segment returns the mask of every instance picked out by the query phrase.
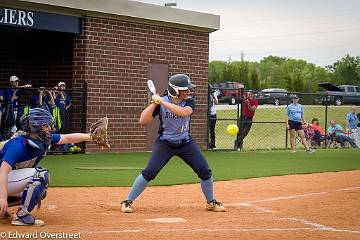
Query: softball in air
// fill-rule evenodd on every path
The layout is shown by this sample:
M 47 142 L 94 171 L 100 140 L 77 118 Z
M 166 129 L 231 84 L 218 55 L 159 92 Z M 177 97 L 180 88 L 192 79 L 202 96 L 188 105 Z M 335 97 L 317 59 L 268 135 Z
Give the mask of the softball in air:
M 231 125 L 228 125 L 226 130 L 227 132 L 227 134 L 231 135 L 229 136 L 234 136 L 238 133 L 239 129 L 237 125 L 233 124 L 229 124 Z

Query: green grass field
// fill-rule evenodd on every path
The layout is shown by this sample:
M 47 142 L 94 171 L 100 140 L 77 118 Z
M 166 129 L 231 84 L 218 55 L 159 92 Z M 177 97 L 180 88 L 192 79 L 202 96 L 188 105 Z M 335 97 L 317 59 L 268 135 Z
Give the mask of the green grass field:
M 255 123 L 258 122 L 285 122 L 285 106 L 277 106 L 279 107 L 267 108 L 261 108 L 257 109 L 254 118 L 254 122 L 250 132 L 244 142 L 244 150 L 265 149 L 281 149 L 285 147 L 286 140 L 286 129 L 284 123 Z M 217 119 L 234 119 L 232 120 L 218 120 L 216 124 L 216 145 L 218 149 L 232 149 L 234 144 L 234 138 L 226 134 L 226 127 L 230 124 L 236 124 L 237 110 L 233 109 L 227 110 L 217 110 Z M 333 119 L 340 123 L 345 129 L 346 125 L 346 114 L 350 112 L 350 106 L 328 106 L 328 122 Z M 325 106 L 305 106 L 305 118 L 307 122 L 311 122 L 311 119 L 315 117 L 319 119 L 321 127 L 325 128 Z
M 283 150 L 251 152 L 204 152 L 213 171 L 214 181 L 237 179 L 252 178 L 269 176 L 334 171 L 355 170 L 360 168 L 359 150 L 349 149 L 327 149 L 318 151 L 312 155 L 308 154 L 304 151 L 300 151 L 295 154 Z M 48 156 L 42 161 L 42 165 L 50 170 L 51 176 L 51 186 L 130 186 L 141 170 L 145 166 L 151 153 L 106 153 L 108 154 L 64 155 L 54 155 Z M 186 164 L 178 158 L 173 158 L 152 183 L 154 185 L 167 185 L 191 183 L 198 182 L 198 178 Z M 120 168 L 136 168 L 134 169 L 128 169 L 120 170 Z M 101 170 L 91 170 L 97 168 Z

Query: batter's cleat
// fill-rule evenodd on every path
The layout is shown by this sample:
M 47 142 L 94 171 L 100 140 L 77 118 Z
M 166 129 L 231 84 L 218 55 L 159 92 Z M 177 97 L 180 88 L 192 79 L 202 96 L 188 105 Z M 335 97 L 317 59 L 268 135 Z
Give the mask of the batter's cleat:
M 207 203 L 206 208 L 207 210 L 217 212 L 225 212 L 226 210 L 226 209 L 223 205 L 223 204 L 219 202 L 214 199 L 214 200 L 210 201 L 212 202 Z
M 23 216 L 18 216 L 16 213 L 16 217 L 12 220 L 11 224 L 17 226 L 38 226 L 36 227 L 44 226 L 44 222 L 42 220 L 36 219 L 30 214 L 27 214 Z
M 131 206 L 133 202 L 129 200 L 125 200 L 121 202 L 121 211 L 124 213 L 132 213 L 132 206 Z

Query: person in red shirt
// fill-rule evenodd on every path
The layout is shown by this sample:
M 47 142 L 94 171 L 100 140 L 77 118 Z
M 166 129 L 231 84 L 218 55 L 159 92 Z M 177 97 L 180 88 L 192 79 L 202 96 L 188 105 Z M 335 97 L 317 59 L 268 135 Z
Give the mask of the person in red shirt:
M 253 117 L 258 106 L 258 100 L 254 98 L 254 94 L 251 92 L 247 92 L 249 93 L 244 93 L 244 99 L 245 97 L 243 113 L 244 117 L 243 128 L 241 129 L 239 125 L 239 131 L 237 135 L 237 137 L 235 141 L 234 148 L 238 150 L 242 149 L 243 145 L 243 141 L 244 139 L 248 134 L 250 130 L 252 125 Z M 240 124 L 240 121 L 237 122 Z
M 314 130 L 314 134 L 313 139 L 315 143 L 319 146 L 321 146 L 321 141 L 325 140 L 325 132 L 321 127 L 319 124 L 319 122 L 318 118 L 313 118 L 311 122 L 310 127 Z

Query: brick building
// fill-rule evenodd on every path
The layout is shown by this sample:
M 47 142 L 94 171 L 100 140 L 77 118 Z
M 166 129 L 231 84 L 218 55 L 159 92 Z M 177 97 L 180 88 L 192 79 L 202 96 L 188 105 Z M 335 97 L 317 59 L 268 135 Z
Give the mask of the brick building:
M 86 118 L 87 124 L 102 116 L 108 116 L 110 121 L 109 127 L 111 152 L 149 150 L 156 135 L 158 124 L 142 127 L 138 122 L 139 115 L 149 102 L 149 95 L 146 84 L 147 79 L 153 79 L 160 93 L 166 87 L 168 76 L 177 73 L 187 73 L 197 86 L 196 93 L 197 108 L 193 117 L 191 129 L 193 136 L 202 147 L 206 148 L 207 138 L 207 96 L 209 41 L 209 33 L 219 29 L 219 16 L 130 1 L 106 0 L 99 1 L 77 0 L 70 1 L 52 0 L 1 0 L 0 8 L 0 84 L 7 87 L 10 75 L 17 75 L 20 79 L 37 86 L 54 86 L 60 81 L 64 81 L 68 88 L 83 88 L 85 81 L 87 85 L 86 115 L 80 115 L 81 107 L 73 100 L 73 113 L 72 130 L 79 130 L 79 120 Z M 96 151 L 97 147 L 91 143 L 85 147 L 88 152 Z

